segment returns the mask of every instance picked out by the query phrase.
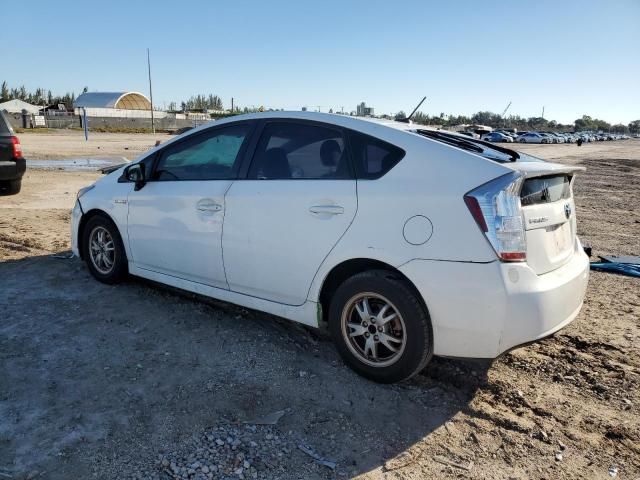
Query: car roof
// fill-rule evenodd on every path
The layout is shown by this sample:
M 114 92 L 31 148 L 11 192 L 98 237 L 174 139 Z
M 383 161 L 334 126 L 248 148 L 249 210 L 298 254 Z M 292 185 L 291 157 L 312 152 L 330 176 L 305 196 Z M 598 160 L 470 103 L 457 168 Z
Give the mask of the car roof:
M 215 121 L 214 125 L 238 121 L 248 120 L 271 119 L 290 119 L 314 121 L 332 124 L 361 131 L 371 130 L 381 126 L 407 131 L 411 131 L 417 128 L 427 128 L 425 126 L 391 120 L 367 117 L 357 117 L 346 115 L 316 112 L 296 111 L 271 111 L 264 112 L 244 114 L 228 117 Z M 210 122 L 198 128 L 213 126 Z

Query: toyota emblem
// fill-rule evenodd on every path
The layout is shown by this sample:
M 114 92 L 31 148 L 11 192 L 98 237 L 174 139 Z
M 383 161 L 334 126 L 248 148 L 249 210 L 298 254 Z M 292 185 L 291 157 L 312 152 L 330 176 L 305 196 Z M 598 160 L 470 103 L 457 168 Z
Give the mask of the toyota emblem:
M 564 210 L 565 216 L 568 220 L 570 218 L 572 210 L 571 207 L 571 205 L 567 203 L 566 205 L 565 203 Z

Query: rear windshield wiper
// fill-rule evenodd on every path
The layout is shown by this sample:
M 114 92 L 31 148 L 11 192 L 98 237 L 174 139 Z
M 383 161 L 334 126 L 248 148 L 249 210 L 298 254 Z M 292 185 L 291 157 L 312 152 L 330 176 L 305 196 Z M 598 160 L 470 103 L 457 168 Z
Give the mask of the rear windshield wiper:
M 423 136 L 437 140 L 450 145 L 470 151 L 478 153 L 493 160 L 500 160 L 486 154 L 486 148 L 505 154 L 513 161 L 517 161 L 520 157 L 518 153 L 512 150 L 503 147 L 497 146 L 491 143 L 471 138 L 462 138 L 461 136 L 440 131 L 428 130 L 417 130 L 416 132 Z

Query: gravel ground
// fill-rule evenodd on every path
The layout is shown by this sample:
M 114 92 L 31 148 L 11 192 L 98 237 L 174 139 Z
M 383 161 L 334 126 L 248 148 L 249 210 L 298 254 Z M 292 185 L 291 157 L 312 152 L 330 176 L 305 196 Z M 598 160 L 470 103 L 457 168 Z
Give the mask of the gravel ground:
M 0 198 L 0 479 L 247 478 L 317 479 L 532 478 L 640 478 L 640 280 L 593 271 L 583 310 L 575 322 L 552 338 L 511 352 L 490 363 L 437 359 L 412 381 L 386 387 L 363 380 L 344 366 L 325 334 L 257 312 L 189 295 L 136 279 L 115 287 L 94 282 L 81 261 L 51 256 L 68 250 L 69 214 L 75 190 L 97 177 L 92 173 L 29 170 L 21 195 Z M 515 146 L 543 157 L 586 166 L 589 170 L 578 178 L 575 191 L 581 239 L 593 245 L 595 254 L 640 254 L 640 140 L 582 145 Z

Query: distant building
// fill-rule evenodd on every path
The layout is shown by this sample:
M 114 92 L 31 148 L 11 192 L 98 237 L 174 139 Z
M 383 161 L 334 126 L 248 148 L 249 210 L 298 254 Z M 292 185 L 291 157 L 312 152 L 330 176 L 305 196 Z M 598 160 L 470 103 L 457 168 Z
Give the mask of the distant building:
M 43 107 L 41 106 L 33 105 L 29 103 L 19 99 L 14 99 L 6 102 L 0 103 L 0 111 L 4 111 L 10 113 L 21 113 L 25 111 L 30 114 L 38 114 Z
M 94 117 L 151 118 L 151 104 L 145 95 L 137 92 L 86 92 L 77 97 L 74 103 L 74 110 L 77 115 L 83 114 L 82 109 L 86 110 L 87 116 Z M 166 112 L 158 111 L 154 111 L 155 118 L 161 118 L 166 116 Z
M 372 107 L 367 107 L 365 103 L 366 102 L 361 102 L 361 103 L 357 105 L 356 114 L 358 116 L 374 116 L 374 108 Z

